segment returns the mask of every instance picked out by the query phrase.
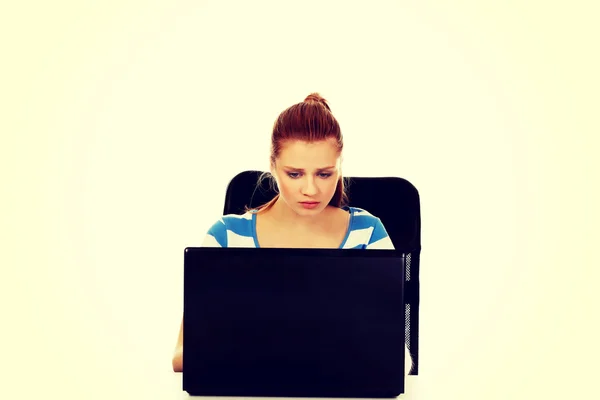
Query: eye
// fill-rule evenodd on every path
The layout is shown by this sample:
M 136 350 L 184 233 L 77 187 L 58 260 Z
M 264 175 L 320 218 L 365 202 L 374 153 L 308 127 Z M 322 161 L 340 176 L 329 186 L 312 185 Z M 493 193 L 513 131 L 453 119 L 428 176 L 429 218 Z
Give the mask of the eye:
M 299 178 L 301 175 L 301 173 L 297 172 L 288 172 L 287 174 L 290 178 L 295 179 Z M 319 173 L 318 176 L 323 179 L 326 179 L 332 176 L 332 173 L 328 173 L 322 172 L 324 173 Z

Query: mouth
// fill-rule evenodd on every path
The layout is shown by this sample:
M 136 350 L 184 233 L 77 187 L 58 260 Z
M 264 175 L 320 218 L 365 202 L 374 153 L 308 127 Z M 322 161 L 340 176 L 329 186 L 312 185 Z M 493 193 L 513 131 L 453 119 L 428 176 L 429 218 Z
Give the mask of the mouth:
M 313 209 L 317 208 L 320 203 L 321 202 L 310 201 L 312 202 L 300 202 L 300 203 L 304 209 Z

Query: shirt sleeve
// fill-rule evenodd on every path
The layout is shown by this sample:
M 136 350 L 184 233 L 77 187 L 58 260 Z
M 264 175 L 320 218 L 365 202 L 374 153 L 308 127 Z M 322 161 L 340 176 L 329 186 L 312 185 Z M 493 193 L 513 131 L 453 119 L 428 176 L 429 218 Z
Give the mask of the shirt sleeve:
M 202 243 L 200 247 L 227 247 L 227 230 L 224 222 L 222 218 L 221 218 L 212 225 L 206 234 Z
M 395 248 L 383 224 L 379 218 L 377 218 L 371 236 L 367 245 L 365 249 L 381 249 L 394 250 Z

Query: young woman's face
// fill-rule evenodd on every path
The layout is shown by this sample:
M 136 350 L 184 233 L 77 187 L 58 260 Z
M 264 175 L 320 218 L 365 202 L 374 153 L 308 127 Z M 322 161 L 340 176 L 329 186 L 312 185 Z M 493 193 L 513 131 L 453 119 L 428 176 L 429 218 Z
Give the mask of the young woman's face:
M 334 140 L 325 140 L 320 142 L 290 141 L 284 144 L 275 165 L 271 170 L 276 179 L 281 199 L 294 211 L 300 215 L 308 216 L 317 214 L 327 207 L 336 190 L 337 182 L 340 175 L 340 158 Z

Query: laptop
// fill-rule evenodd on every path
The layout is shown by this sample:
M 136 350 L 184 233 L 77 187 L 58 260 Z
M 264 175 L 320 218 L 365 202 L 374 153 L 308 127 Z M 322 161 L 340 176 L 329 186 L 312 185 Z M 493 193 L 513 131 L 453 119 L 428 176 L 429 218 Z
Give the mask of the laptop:
M 405 309 L 403 296 L 405 263 L 404 255 L 394 250 L 243 248 L 189 248 L 184 250 L 184 305 L 183 390 L 193 396 L 395 398 L 404 392 Z

